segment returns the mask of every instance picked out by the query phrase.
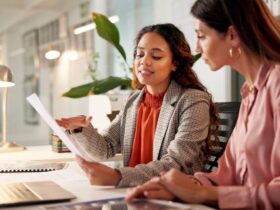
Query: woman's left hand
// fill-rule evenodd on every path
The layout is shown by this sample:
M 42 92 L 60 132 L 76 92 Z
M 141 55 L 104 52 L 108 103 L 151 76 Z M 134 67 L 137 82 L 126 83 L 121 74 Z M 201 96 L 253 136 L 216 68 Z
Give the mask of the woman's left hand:
M 128 190 L 127 194 L 125 198 L 126 202 L 130 202 L 131 201 L 135 198 L 142 198 L 155 199 L 168 200 L 172 200 L 176 197 L 174 195 L 167 190 L 164 186 L 157 182 L 158 177 L 156 177 L 147 182 L 142 185 L 140 185 L 129 190 Z
M 84 170 L 88 177 L 91 184 L 94 185 L 114 186 L 118 185 L 118 184 L 121 179 L 121 174 L 117 171 L 103 164 L 96 162 L 89 162 L 85 160 L 78 156 L 76 156 L 76 159 L 81 168 Z
M 177 169 L 172 169 L 167 172 L 161 175 L 161 176 L 157 181 L 164 186 L 172 193 L 177 197 L 183 201 L 187 202 L 188 203 L 207 203 L 216 204 L 218 197 L 217 189 L 218 188 L 214 187 L 201 186 L 200 182 L 194 177 L 190 175 L 187 175 L 181 172 Z

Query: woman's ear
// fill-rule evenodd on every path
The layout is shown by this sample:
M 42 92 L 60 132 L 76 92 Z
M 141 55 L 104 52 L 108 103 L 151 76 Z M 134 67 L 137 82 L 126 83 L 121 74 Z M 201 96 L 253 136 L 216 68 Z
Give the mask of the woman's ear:
M 230 25 L 232 26 L 229 26 L 227 33 L 227 37 L 233 47 L 239 47 L 240 45 L 240 39 L 238 34 L 234 26 Z
M 176 71 L 178 63 L 177 61 L 173 61 L 172 66 L 171 70 L 172 68 L 172 71 Z

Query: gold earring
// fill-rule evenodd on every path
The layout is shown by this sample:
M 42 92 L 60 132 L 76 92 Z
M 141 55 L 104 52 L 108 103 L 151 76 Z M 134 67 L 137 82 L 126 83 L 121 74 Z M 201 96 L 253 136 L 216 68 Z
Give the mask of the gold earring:
M 233 48 L 231 48 L 230 47 L 229 52 L 230 57 L 233 57 Z
M 238 59 L 240 57 L 242 52 L 239 46 L 237 49 L 238 54 L 237 57 Z M 233 57 L 233 53 L 234 55 L 233 50 L 233 48 L 230 48 L 229 50 L 229 54 L 232 59 Z

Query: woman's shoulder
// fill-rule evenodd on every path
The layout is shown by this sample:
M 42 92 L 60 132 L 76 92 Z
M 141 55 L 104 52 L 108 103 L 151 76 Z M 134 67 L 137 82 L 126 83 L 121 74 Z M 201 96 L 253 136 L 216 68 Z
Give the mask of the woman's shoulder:
M 270 68 L 272 68 L 271 70 L 271 74 L 269 78 L 269 80 L 273 82 L 277 82 L 279 85 L 280 77 L 280 63 L 274 65 Z
M 267 87 L 268 85 L 270 89 L 275 91 L 276 90 L 280 90 L 280 63 L 278 64 L 276 64 L 272 66 L 271 67 L 270 71 L 271 71 L 268 78 L 267 83 Z
M 208 93 L 205 91 L 200 90 L 191 88 L 184 88 L 183 92 L 182 97 L 185 97 L 195 99 L 203 99 L 210 100 L 210 96 L 209 93 Z
M 273 111 L 278 110 L 279 110 L 280 104 L 280 64 L 275 64 L 271 69 L 271 70 L 270 74 L 266 83 L 266 90 L 268 91 L 269 99 L 270 99 L 272 104 L 273 104 L 275 110 Z
M 172 92 L 172 93 L 180 95 L 182 97 L 200 98 L 210 98 L 209 94 L 205 91 L 197 89 L 192 88 L 188 88 L 184 87 L 176 82 L 173 82 L 171 86 Z
M 189 88 L 182 88 L 181 94 L 179 98 L 178 99 L 178 103 L 185 107 L 188 107 L 193 105 L 196 104 L 198 105 L 202 103 L 209 104 L 210 104 L 210 95 L 206 92 L 201 90 Z

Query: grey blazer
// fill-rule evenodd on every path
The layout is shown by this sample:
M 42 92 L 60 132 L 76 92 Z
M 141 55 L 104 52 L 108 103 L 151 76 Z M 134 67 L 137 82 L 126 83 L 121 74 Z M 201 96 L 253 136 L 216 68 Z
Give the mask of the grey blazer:
M 144 183 L 151 178 L 158 175 L 162 171 L 166 171 L 173 167 L 178 168 L 189 174 L 202 170 L 203 166 L 204 156 L 202 150 L 206 138 L 208 134 L 208 129 L 210 120 L 209 111 L 209 96 L 205 92 L 193 89 L 185 89 L 172 80 L 164 97 L 158 120 L 154 139 L 153 150 L 153 160 L 147 164 L 140 164 L 133 168 L 127 167 L 129 162 L 130 157 L 133 144 L 138 106 L 141 103 L 144 91 L 135 91 L 128 99 L 124 107 L 118 116 L 114 119 L 109 128 L 100 134 L 91 126 L 84 128 L 81 133 L 70 134 L 71 139 L 79 144 L 96 160 L 103 160 L 113 156 L 120 151 L 123 155 L 123 162 L 125 167 L 119 169 L 122 176 L 119 187 L 133 186 Z

